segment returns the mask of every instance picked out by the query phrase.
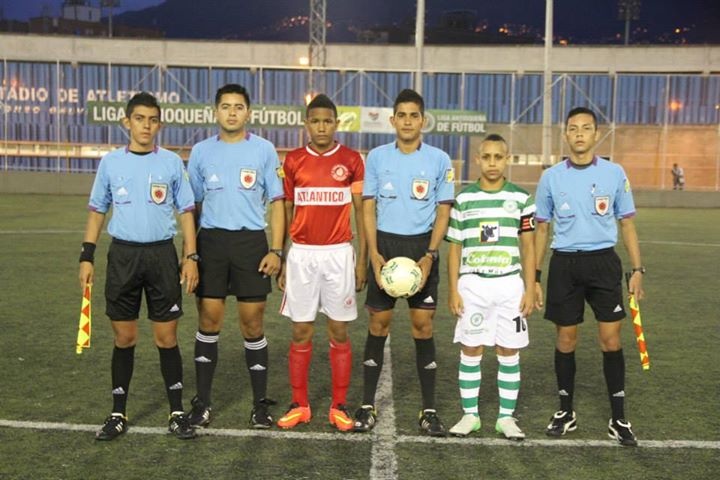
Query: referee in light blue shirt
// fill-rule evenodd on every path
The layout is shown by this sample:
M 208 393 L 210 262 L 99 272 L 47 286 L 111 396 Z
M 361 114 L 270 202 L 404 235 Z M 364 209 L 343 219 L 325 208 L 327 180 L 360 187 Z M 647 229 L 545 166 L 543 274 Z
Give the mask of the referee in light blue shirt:
M 553 221 L 552 255 L 549 268 L 545 317 L 555 323 L 557 332 L 555 358 L 554 362 L 561 408 L 552 417 L 545 433 L 550 436 L 562 436 L 577 429 L 577 417 L 573 407 L 575 356 L 579 324 L 583 322 L 585 301 L 590 305 L 598 322 L 598 334 L 603 356 L 603 367 L 612 413 L 608 428 L 608 435 L 624 446 L 634 446 L 638 443 L 624 412 L 625 384 L 625 364 L 620 338 L 622 320 L 626 315 L 623 305 L 622 264 L 613 247 L 617 244 L 618 223 L 631 264 L 629 290 L 639 299 L 643 297 L 642 279 L 646 269 L 642 268 L 638 239 L 634 223 L 635 209 L 630 184 L 622 167 L 594 155 L 595 145 L 599 138 L 596 114 L 587 108 L 577 107 L 568 112 L 565 135 L 570 151 L 570 157 L 542 173 L 536 193 L 536 246 L 538 307 L 542 306 L 541 267 L 547 246 L 549 225 Z
M 269 428 L 274 422 L 267 408 L 275 402 L 266 398 L 268 359 L 268 349 L 263 327 L 263 319 L 267 295 L 271 292 L 270 277 L 279 272 L 283 253 L 284 227 L 284 194 L 279 160 L 274 146 L 268 141 L 245 131 L 250 114 L 250 98 L 246 88 L 236 84 L 228 84 L 217 90 L 215 98 L 216 113 L 219 134 L 196 144 L 191 151 L 188 168 L 199 216 L 198 252 L 200 256 L 200 283 L 197 289 L 199 322 L 195 345 L 195 359 L 198 395 L 192 399 L 191 424 L 204 427 L 211 422 L 211 388 L 218 357 L 218 341 L 224 318 L 226 297 L 231 294 L 237 298 L 237 309 L 244 341 L 246 363 L 254 396 L 254 406 L 250 415 L 250 426 L 261 429 Z M 269 250 L 265 229 L 266 202 L 272 204 L 270 217 L 272 240 Z
M 422 391 L 422 409 L 418 417 L 421 431 L 432 436 L 446 436 L 446 430 L 435 411 L 435 375 L 436 367 L 432 323 L 437 302 L 438 270 L 438 249 L 447 229 L 450 209 L 454 199 L 454 177 L 451 163 L 447 153 L 422 142 L 421 133 L 425 119 L 423 98 L 415 91 L 407 89 L 401 92 L 395 100 L 391 122 L 396 131 L 396 141 L 373 149 L 367 157 L 363 196 L 363 207 L 368 249 L 373 274 L 368 276 L 368 290 L 366 304 L 370 313 L 369 330 L 365 348 L 363 405 L 356 412 L 354 430 L 363 432 L 371 430 L 376 422 L 375 395 L 383 361 L 383 350 L 389 331 L 396 299 L 390 296 L 380 288 L 380 270 L 387 260 L 399 256 L 410 257 L 418 263 L 423 275 L 423 285 L 419 292 L 408 298 L 413 337 L 416 345 L 416 364 Z
M 106 312 L 111 321 L 114 334 L 114 347 L 111 364 L 113 409 L 96 435 L 96 440 L 113 440 L 127 430 L 126 402 L 134 363 L 134 351 L 138 333 L 137 323 L 143 290 L 146 297 L 148 316 L 152 322 L 153 334 L 160 357 L 160 365 L 170 405 L 169 430 L 181 439 L 195 438 L 195 432 L 182 410 L 183 379 L 182 360 L 176 337 L 177 319 L 183 314 L 181 283 L 185 283 L 188 294 L 194 290 L 198 280 L 197 254 L 195 249 L 194 202 L 192 191 L 181 160 L 176 154 L 155 145 L 155 138 L 161 127 L 160 108 L 154 96 L 144 92 L 133 96 L 127 105 L 123 124 L 129 130 L 130 141 L 128 146 L 108 153 L 101 160 L 89 200 L 89 213 L 80 260 L 80 286 L 93 283 L 94 271 L 94 250 L 108 212 L 112 207 L 113 214 L 107 229 L 113 240 L 109 248 L 105 290 Z M 176 232 L 174 211 L 178 212 L 185 244 L 181 270 L 172 240 Z

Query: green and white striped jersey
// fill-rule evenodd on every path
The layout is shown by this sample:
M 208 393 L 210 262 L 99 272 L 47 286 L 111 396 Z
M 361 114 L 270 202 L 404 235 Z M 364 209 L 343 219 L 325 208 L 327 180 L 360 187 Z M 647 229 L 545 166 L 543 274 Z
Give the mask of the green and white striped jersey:
M 519 273 L 521 269 L 519 238 L 519 233 L 534 231 L 535 227 L 534 219 L 535 205 L 531 196 L 528 192 L 512 183 L 506 181 L 502 188 L 496 191 L 483 191 L 478 183 L 472 184 L 461 191 L 457 196 L 451 212 L 446 241 L 462 244 L 460 274 L 474 273 L 484 277 L 496 277 Z

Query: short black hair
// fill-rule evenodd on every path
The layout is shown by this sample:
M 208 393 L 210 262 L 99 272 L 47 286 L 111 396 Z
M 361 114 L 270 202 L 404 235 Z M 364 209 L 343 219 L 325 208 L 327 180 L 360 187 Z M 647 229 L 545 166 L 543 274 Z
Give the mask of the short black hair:
M 484 138 L 483 138 L 479 145 L 478 150 L 481 148 L 483 143 L 488 142 L 500 142 L 504 144 L 505 145 L 506 153 L 508 153 L 509 147 L 506 140 L 500 134 L 493 133 L 489 134 Z
M 337 108 L 335 104 L 327 95 L 320 93 L 315 96 L 308 104 L 306 108 L 306 118 L 312 109 L 320 108 L 324 108 L 329 109 L 333 111 L 335 117 L 337 118 Z
M 506 140 L 500 135 L 495 133 L 491 133 L 486 136 L 482 141 L 483 142 L 489 141 L 496 142 L 501 142 L 507 144 Z
M 143 92 L 136 93 L 128 102 L 125 111 L 125 116 L 129 119 L 136 106 L 143 106 L 151 108 L 156 108 L 159 116 L 161 113 L 161 108 L 155 96 L 147 92 Z
M 400 103 L 415 103 L 419 108 L 422 115 L 424 115 L 425 107 L 423 97 L 417 92 L 411 89 L 404 89 L 397 96 L 393 105 L 393 113 L 397 113 L 397 108 Z
M 247 107 L 250 108 L 250 97 L 248 92 L 246 88 L 238 84 L 226 84 L 218 89 L 215 96 L 215 106 L 219 105 L 221 99 L 224 94 L 235 94 L 242 95 L 247 103 Z
M 598 124 L 597 117 L 594 111 L 588 108 L 584 107 L 574 107 L 568 112 L 565 123 L 567 124 L 570 118 L 580 114 L 587 114 L 592 117 L 595 128 L 597 129 Z

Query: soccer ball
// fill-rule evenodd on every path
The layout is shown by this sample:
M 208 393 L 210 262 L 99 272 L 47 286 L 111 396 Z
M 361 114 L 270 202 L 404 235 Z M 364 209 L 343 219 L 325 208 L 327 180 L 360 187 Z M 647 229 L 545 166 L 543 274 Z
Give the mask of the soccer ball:
M 396 257 L 389 260 L 383 267 L 381 271 L 381 286 L 388 295 L 398 298 L 405 297 L 409 297 L 418 292 L 422 277 L 422 273 L 415 261 L 407 257 Z

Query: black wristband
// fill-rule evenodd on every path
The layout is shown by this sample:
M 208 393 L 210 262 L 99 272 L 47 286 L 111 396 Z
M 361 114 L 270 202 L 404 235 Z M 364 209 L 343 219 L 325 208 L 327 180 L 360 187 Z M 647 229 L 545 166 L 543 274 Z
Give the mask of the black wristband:
M 96 247 L 96 244 L 88 242 L 83 242 L 79 259 L 79 262 L 85 262 L 94 263 L 94 255 Z
M 536 269 L 535 274 L 535 279 L 536 283 L 540 283 L 541 281 L 542 272 L 540 269 Z
M 439 253 L 437 249 L 427 249 L 425 253 L 425 255 L 430 257 L 433 261 L 437 261 L 439 257 Z

